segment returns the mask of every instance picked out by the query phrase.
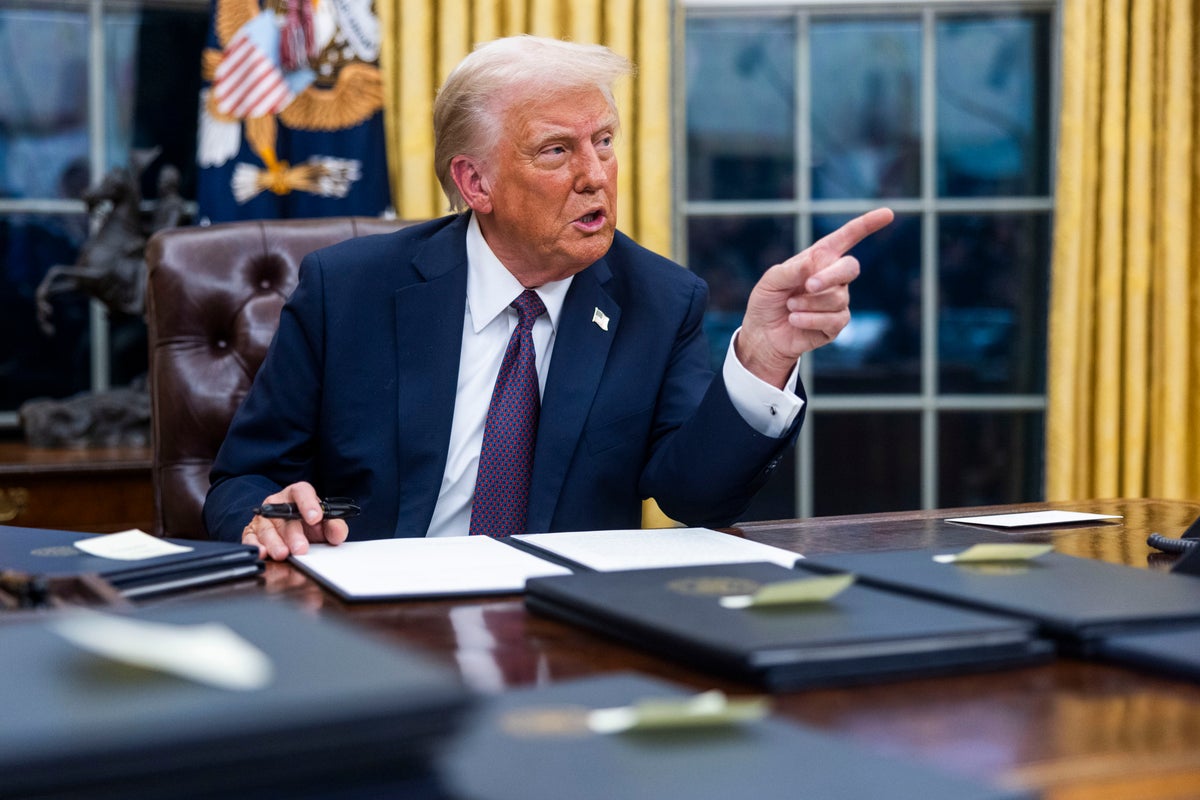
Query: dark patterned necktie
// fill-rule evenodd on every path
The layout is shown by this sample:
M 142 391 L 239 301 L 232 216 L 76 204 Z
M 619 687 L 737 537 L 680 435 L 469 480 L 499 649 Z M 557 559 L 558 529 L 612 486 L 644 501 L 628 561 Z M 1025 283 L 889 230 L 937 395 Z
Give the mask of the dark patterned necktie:
M 507 346 L 496 382 L 486 420 L 470 523 L 470 534 L 502 537 L 525 532 L 531 471 L 540 404 L 534 345 L 531 333 L 535 320 L 547 310 L 534 290 L 526 290 L 511 304 L 518 311 L 518 323 Z

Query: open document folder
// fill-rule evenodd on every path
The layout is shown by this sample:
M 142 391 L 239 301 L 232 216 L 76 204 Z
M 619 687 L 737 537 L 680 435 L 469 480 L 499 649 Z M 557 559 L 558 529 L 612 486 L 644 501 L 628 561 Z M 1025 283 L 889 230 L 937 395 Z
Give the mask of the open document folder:
M 291 562 L 345 600 L 355 601 L 518 593 L 523 591 L 527 578 L 569 574 L 570 570 L 508 545 L 503 540 L 482 536 L 440 538 L 400 538 L 348 542 L 335 546 L 314 544 L 305 555 L 291 555 Z
M 349 542 L 337 546 L 311 545 L 308 554 L 291 556 L 292 562 L 343 599 L 353 601 L 523 593 L 527 579 L 591 571 L 605 571 L 720 563 L 771 562 L 790 568 L 801 555 L 709 529 L 683 529 L 613 530 L 522 535 L 501 539 L 479 536 L 436 538 L 401 538 Z

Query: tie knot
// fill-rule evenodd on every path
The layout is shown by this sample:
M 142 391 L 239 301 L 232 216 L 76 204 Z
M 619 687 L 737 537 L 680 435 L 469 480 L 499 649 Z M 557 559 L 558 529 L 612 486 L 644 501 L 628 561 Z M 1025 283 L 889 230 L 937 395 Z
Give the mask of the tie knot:
M 546 308 L 535 291 L 527 289 L 513 301 L 512 306 L 517 310 L 519 319 L 518 325 L 532 326 L 537 317 L 546 312 Z

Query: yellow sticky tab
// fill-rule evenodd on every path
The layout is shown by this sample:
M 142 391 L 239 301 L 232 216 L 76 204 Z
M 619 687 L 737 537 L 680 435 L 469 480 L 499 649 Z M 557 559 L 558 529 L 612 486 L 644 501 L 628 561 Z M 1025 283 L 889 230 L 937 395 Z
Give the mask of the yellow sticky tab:
M 945 554 L 934 556 L 934 560 L 940 563 L 1020 562 L 1032 560 L 1054 550 L 1053 544 L 1005 543 L 980 543 L 972 546 L 956 554 Z
M 224 689 L 248 691 L 266 689 L 274 679 L 274 665 L 267 655 L 224 624 L 215 622 L 189 625 L 154 622 L 83 609 L 77 609 L 49 623 L 55 633 L 79 647 L 107 660 L 173 675 Z
M 852 574 L 838 574 L 834 575 L 805 578 L 768 584 L 751 595 L 736 595 L 721 597 L 720 604 L 726 608 L 737 609 L 755 607 L 825 602 L 840 594 L 855 582 L 856 576 Z
M 767 698 L 730 699 L 718 689 L 683 699 L 651 698 L 623 707 L 596 709 L 588 714 L 587 726 L 595 733 L 606 734 L 648 730 L 662 730 L 728 726 L 761 719 L 767 715 L 769 708 Z

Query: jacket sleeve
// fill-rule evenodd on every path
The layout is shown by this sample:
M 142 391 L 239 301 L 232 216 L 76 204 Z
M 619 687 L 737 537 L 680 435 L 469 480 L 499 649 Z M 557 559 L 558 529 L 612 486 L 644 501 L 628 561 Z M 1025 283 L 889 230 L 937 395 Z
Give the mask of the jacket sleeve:
M 655 429 L 660 431 L 653 442 L 638 488 L 643 495 L 654 498 L 666 515 L 690 526 L 728 527 L 743 514 L 758 490 L 762 488 L 797 437 L 804 418 L 804 410 L 780 439 L 760 434 L 747 423 L 733 405 L 720 372 L 714 376 L 708 366 L 710 355 L 702 325 L 708 292 L 700 290 L 695 296 L 676 338 L 675 349 L 662 383 Z M 797 392 L 804 398 L 803 386 L 797 385 Z

